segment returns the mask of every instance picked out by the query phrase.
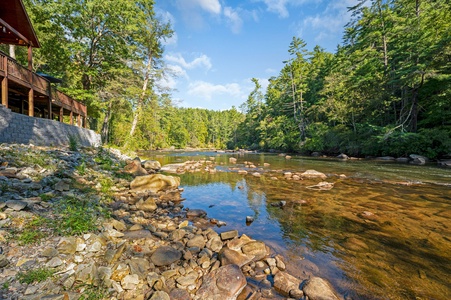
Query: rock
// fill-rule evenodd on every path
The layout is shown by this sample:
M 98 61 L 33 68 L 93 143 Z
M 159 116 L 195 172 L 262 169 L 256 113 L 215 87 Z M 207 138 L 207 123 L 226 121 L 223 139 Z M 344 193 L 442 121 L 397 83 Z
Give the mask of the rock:
M 255 172 L 251 174 L 253 175 L 251 176 L 257 177 L 261 177 L 261 174 L 257 172 Z
M 190 300 L 191 298 L 189 294 L 186 290 L 178 288 L 171 290 L 171 292 L 169 294 L 171 300 Z
M 387 161 L 395 161 L 395 158 L 390 156 L 384 156 L 382 157 L 377 157 L 376 160 Z
M 153 293 L 151 298 L 149 299 L 152 300 L 171 300 L 171 298 L 166 292 L 162 291 L 155 291 L 157 292 Z
M 230 231 L 222 232 L 220 235 L 220 236 L 223 241 L 226 240 L 232 239 L 238 236 L 238 231 L 236 230 L 232 230 Z
M 124 263 L 118 263 L 116 267 L 113 271 L 111 277 L 114 281 L 118 281 L 119 282 L 128 275 L 130 274 L 130 269 L 128 265 Z
M 334 187 L 334 183 L 325 182 L 321 182 L 319 183 L 311 186 L 307 186 L 307 188 L 311 189 L 322 190 L 329 190 L 333 188 Z
M 133 274 L 131 275 L 126 275 L 121 281 L 121 285 L 124 290 L 131 290 L 136 288 L 136 287 L 139 283 L 139 278 L 137 274 Z
M 113 219 L 109 222 L 112 224 L 113 228 L 119 231 L 123 231 L 127 230 L 127 226 L 125 225 L 123 221 L 119 221 L 115 219 Z
M 169 246 L 161 246 L 153 253 L 151 257 L 151 261 L 157 266 L 164 266 L 169 265 L 181 259 L 182 254 L 181 252 Z
M 201 299 L 212 299 L 235 300 L 247 284 L 245 277 L 237 265 L 226 265 L 228 266 L 223 266 L 218 269 L 213 271 L 205 277 L 201 286 L 195 294 Z
M 319 172 L 315 170 L 306 170 L 305 172 L 301 174 L 301 177 L 306 178 L 318 178 L 325 179 L 328 177 L 323 173 Z
M 209 247 L 212 251 L 217 252 L 218 252 L 222 249 L 223 245 L 221 238 L 220 239 L 219 235 L 217 235 L 213 237 L 207 242 L 207 247 Z
M 246 255 L 241 252 L 224 247 L 219 253 L 219 257 L 218 257 L 221 263 L 221 265 L 237 265 L 241 267 L 252 261 L 255 257 L 252 255 Z
M 124 172 L 131 174 L 135 176 L 141 176 L 146 175 L 149 173 L 141 166 L 141 162 L 139 158 L 135 158 L 134 160 L 128 162 L 128 163 L 124 168 Z
M 343 154 L 339 154 L 337 157 L 337 158 L 345 160 L 349 159 L 349 155 L 348 157 L 347 155 L 342 153 Z
M 134 191 L 144 191 L 148 190 L 154 193 L 158 192 L 158 191 L 170 188 L 177 188 L 180 184 L 180 177 L 168 176 L 161 174 L 151 174 L 153 175 L 148 175 L 136 177 L 130 184 L 130 188 Z
M 429 160 L 428 158 L 423 156 L 414 154 L 410 154 L 409 156 L 412 160 L 409 162 L 412 164 L 422 165 L 426 164 Z
M 150 267 L 150 264 L 148 260 L 143 258 L 138 258 L 134 257 L 133 259 L 132 257 L 128 263 L 130 268 L 130 273 L 138 275 L 139 279 L 143 280 L 146 278 L 148 271 Z
M 8 200 L 10 201 L 6 201 L 6 203 L 5 203 L 7 207 L 12 209 L 16 211 L 18 211 L 22 210 L 27 206 L 27 202 L 19 200 Z
M 232 157 L 229 158 L 229 163 L 234 164 L 236 164 L 237 160 L 236 158 Z
M 143 168 L 149 171 L 149 170 L 153 171 L 157 171 L 161 169 L 161 165 L 159 161 L 151 160 L 147 160 L 143 162 L 142 163 Z
M 75 254 L 75 253 L 77 249 L 77 239 L 74 237 L 63 237 L 60 241 L 58 245 L 57 249 L 60 254 Z
M 54 189 L 61 192 L 65 191 L 69 191 L 70 190 L 70 186 L 69 184 L 64 181 L 66 180 L 61 180 L 54 185 Z
M 196 282 L 198 278 L 198 273 L 194 271 L 193 271 L 183 276 L 181 276 L 176 279 L 176 282 L 181 285 L 184 286 L 188 286 L 196 283 Z
M 174 173 L 183 173 L 185 169 L 185 163 L 179 163 L 177 164 L 169 164 L 162 166 L 160 170 L 161 172 Z
M 186 216 L 189 218 L 201 218 L 206 216 L 207 214 L 208 213 L 201 209 L 191 209 L 187 211 Z
M 4 268 L 5 267 L 9 264 L 9 260 L 7 259 L 5 255 L 1 254 L 0 255 L 0 268 Z
M 42 251 L 41 256 L 46 257 L 54 257 L 58 255 L 59 253 L 57 249 L 53 247 L 50 246 L 46 248 Z
M 77 271 L 76 269 L 75 277 L 76 281 L 81 282 L 84 284 L 90 284 L 96 281 L 97 268 L 95 264 L 94 263 L 91 263 L 87 264 L 81 264 L 77 266 Z
M 254 261 L 263 259 L 263 258 L 269 254 L 267 250 L 266 246 L 263 242 L 259 241 L 252 241 L 242 246 L 241 249 L 244 254 L 248 256 L 254 256 Z
M 451 167 L 451 159 L 445 159 L 447 160 L 443 159 L 445 160 L 438 160 L 438 166 L 447 167 Z
M 302 289 L 305 295 L 309 297 L 309 300 L 339 300 L 339 298 L 333 289 L 328 282 L 321 278 L 317 277 L 313 277 L 308 280 L 304 284 Z
M 295 290 L 299 290 L 299 288 L 301 281 L 293 276 L 285 272 L 281 271 L 274 276 L 274 288 L 280 293 L 285 296 L 290 296 L 290 291 Z
M 46 266 L 50 268 L 55 268 L 62 265 L 64 262 L 58 257 L 53 257 L 51 260 L 46 263 Z
M 155 202 L 154 198 L 150 197 L 145 200 L 145 201 L 142 199 L 138 201 L 135 205 L 138 210 L 147 211 L 151 212 L 156 210 L 157 209 L 157 205 Z
M 186 243 L 187 247 L 197 247 L 201 249 L 205 247 L 206 242 L 204 236 L 202 235 L 196 235 Z
M 254 221 L 254 217 L 252 216 L 246 216 L 246 223 L 252 223 Z

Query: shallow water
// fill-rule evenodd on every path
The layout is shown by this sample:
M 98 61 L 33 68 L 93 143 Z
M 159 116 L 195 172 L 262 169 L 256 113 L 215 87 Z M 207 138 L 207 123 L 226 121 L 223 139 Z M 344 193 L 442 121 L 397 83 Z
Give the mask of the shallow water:
M 199 172 L 180 175 L 185 207 L 205 209 L 210 217 L 226 222 L 228 226 L 217 228 L 218 232 L 235 229 L 256 239 L 265 241 L 274 251 L 285 256 L 289 272 L 303 279 L 313 275 L 328 279 L 340 294 L 355 299 L 451 299 L 451 169 L 438 168 L 434 165 L 420 166 L 377 161 L 344 161 L 296 156 L 289 160 L 273 154 L 247 154 L 243 155 L 209 152 L 182 152 L 172 153 L 152 152 L 145 155 L 150 159 L 157 159 L 163 164 L 214 158 L 218 172 L 214 174 Z M 306 188 L 323 180 L 306 180 L 296 181 L 283 179 L 283 172 L 303 172 L 309 168 L 328 174 L 327 182 L 334 183 L 334 188 L 327 191 Z M 264 175 L 259 178 L 248 175 L 239 175 L 228 167 L 244 167 L 244 161 L 252 161 Z M 255 216 L 255 221 L 247 226 L 245 221 L 246 216 Z M 237 165 L 230 166 L 228 162 L 231 156 L 238 158 Z M 285 200 L 287 205 L 282 208 L 270 205 Z M 264 163 L 269 163 L 270 167 L 262 167 Z M 278 181 L 269 178 L 278 177 Z M 338 176 L 344 174 L 345 178 Z

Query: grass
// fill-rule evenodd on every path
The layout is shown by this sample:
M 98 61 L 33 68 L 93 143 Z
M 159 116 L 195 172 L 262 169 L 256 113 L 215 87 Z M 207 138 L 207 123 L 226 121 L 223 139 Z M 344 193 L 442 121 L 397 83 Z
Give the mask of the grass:
M 76 137 L 72 135 L 69 135 L 69 150 L 72 151 L 78 151 L 78 141 Z
M 26 245 L 35 243 L 39 241 L 46 236 L 46 235 L 42 228 L 47 227 L 50 221 L 51 220 L 38 216 L 27 221 L 25 225 L 22 231 L 15 236 L 20 245 Z
M 99 300 L 107 298 L 107 293 L 105 288 L 104 287 L 91 285 L 86 284 L 82 284 L 82 285 L 77 286 L 77 290 L 83 289 L 84 290 L 81 295 L 79 299 L 80 300 Z
M 79 165 L 74 168 L 78 171 L 78 173 L 80 176 L 84 176 L 86 173 L 86 162 L 84 161 L 82 161 Z
M 52 277 L 54 273 L 54 271 L 48 268 L 41 267 L 41 268 L 34 269 L 24 272 L 19 272 L 16 277 L 19 281 L 19 282 L 28 284 L 37 283 L 47 280 L 47 279 Z

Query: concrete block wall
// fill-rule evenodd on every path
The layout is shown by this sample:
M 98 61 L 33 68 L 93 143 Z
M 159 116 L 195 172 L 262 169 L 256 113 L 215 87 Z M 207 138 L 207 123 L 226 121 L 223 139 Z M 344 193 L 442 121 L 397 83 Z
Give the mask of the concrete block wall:
M 101 145 L 101 140 L 100 135 L 91 130 L 70 125 L 53 120 L 31 117 L 12 112 L 11 110 L 0 104 L 0 143 L 32 144 L 38 146 L 65 146 L 69 145 L 69 137 L 72 136 L 77 140 L 79 145 L 96 147 Z

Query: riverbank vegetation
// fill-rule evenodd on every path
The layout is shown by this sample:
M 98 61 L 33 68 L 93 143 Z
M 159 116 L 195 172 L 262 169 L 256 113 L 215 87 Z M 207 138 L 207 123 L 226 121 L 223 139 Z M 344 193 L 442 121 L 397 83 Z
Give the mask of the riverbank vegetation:
M 41 42 L 42 47 L 35 52 L 35 70 L 61 78 L 65 81 L 59 89 L 88 104 L 91 128 L 101 132 L 104 142 L 123 148 L 135 149 L 180 148 L 190 147 L 239 148 L 290 151 L 308 154 L 314 151 L 330 154 L 344 152 L 353 156 L 381 155 L 404 156 L 414 153 L 434 158 L 449 155 L 451 151 L 451 15 L 451 4 L 447 1 L 363 0 L 350 9 L 353 17 L 344 29 L 343 42 L 334 53 L 327 52 L 319 46 L 308 45 L 300 38 L 294 36 L 288 48 L 287 59 L 278 76 L 272 77 L 266 90 L 262 90 L 262 83 L 254 79 L 255 89 L 240 107 L 221 112 L 199 109 L 178 107 L 171 98 L 170 92 L 159 85 L 162 79 L 171 75 L 163 63 L 164 43 L 174 35 L 170 22 L 155 14 L 153 1 L 112 0 L 107 6 L 102 0 L 51 2 L 44 0 L 24 0 L 26 6 Z M 26 60 L 26 49 L 16 48 L 17 60 Z

